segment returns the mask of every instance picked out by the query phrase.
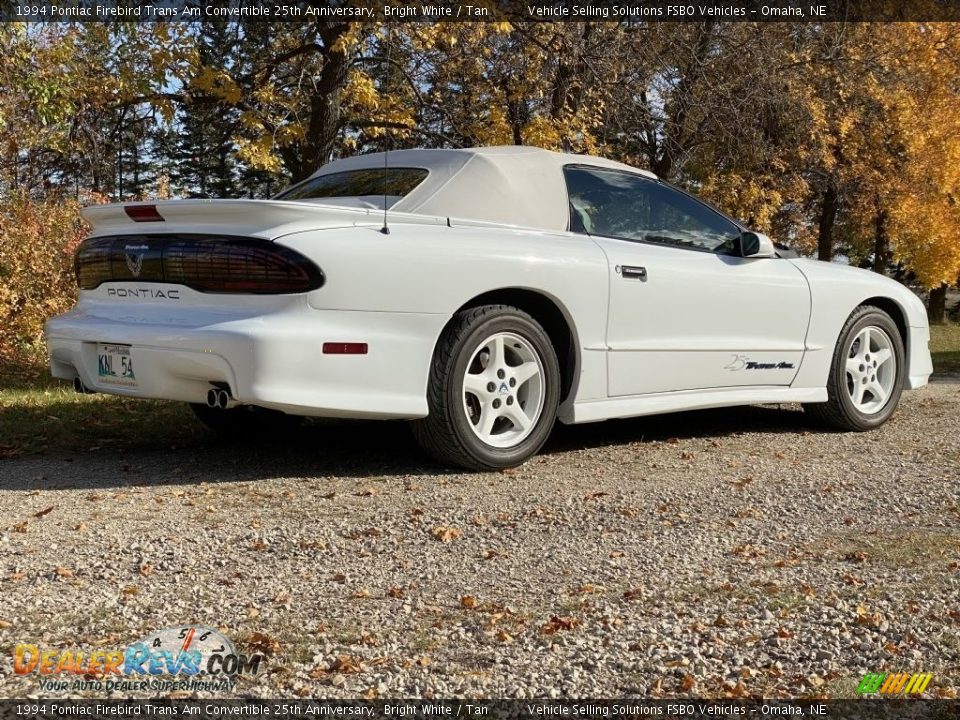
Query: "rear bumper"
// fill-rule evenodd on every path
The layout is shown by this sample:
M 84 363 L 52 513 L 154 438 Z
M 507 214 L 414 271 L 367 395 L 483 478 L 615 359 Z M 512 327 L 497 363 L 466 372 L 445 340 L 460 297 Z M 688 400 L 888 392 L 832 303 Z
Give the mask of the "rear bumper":
M 929 343 L 930 335 L 928 326 L 911 326 L 909 330 L 909 349 L 907 389 L 916 389 L 927 384 L 933 369 L 931 356 L 929 350 Z
M 175 325 L 158 322 L 158 318 L 112 318 L 80 306 L 47 322 L 46 331 L 53 377 L 69 380 L 78 378 L 91 391 L 127 396 L 204 403 L 212 384 L 226 384 L 235 401 L 301 415 L 364 418 L 415 418 L 427 415 L 426 384 L 435 341 L 447 319 L 443 315 L 312 310 L 305 306 L 257 316 L 237 318 L 206 317 L 198 324 L 188 325 L 180 317 Z M 137 378 L 137 387 L 116 386 L 102 381 L 98 373 L 97 343 L 130 345 Z M 363 342 L 369 347 L 366 355 L 327 355 L 322 353 L 323 342 Z

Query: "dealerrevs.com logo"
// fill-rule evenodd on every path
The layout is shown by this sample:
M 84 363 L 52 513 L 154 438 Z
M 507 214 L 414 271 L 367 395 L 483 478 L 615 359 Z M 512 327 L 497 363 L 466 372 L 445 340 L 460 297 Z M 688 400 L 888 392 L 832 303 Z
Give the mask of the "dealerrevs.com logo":
M 878 694 L 883 695 L 906 695 L 913 694 L 918 695 L 924 692 L 932 679 L 932 673 L 867 673 L 861 681 L 856 691 L 858 695 Z
M 14 673 L 20 676 L 37 675 L 41 690 L 162 691 L 182 690 L 195 691 L 232 690 L 239 675 L 256 675 L 261 669 L 264 655 L 238 653 L 232 642 L 218 630 L 197 626 L 179 626 L 157 631 L 133 643 L 128 648 L 87 651 L 80 649 L 42 649 L 36 644 L 18 644 L 14 651 Z

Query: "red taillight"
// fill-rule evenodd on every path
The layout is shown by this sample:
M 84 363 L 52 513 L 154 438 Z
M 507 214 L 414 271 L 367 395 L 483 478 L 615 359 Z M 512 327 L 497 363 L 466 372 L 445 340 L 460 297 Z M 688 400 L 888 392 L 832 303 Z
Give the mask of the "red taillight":
M 322 350 L 323 354 L 367 354 L 368 350 L 368 343 L 348 342 L 325 342 L 322 346 Z
M 170 283 L 184 285 L 201 292 L 223 293 L 277 294 L 306 292 L 322 287 L 325 279 L 321 270 L 310 260 L 292 249 L 262 239 L 179 234 L 159 235 L 154 234 L 92 238 L 83 242 L 77 251 L 75 262 L 78 283 L 81 289 L 93 289 L 106 282 L 121 281 Z
M 160 214 L 154 205 L 129 205 L 124 207 L 125 212 L 129 218 L 136 222 L 164 222 L 165 220 Z

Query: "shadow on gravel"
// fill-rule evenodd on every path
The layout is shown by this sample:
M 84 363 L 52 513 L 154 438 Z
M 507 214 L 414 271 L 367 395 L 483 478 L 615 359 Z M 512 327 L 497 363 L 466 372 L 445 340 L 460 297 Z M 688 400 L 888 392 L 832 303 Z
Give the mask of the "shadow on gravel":
M 107 442 L 95 450 L 22 456 L 0 461 L 0 490 L 27 491 L 42 489 L 100 489 L 148 485 L 187 485 L 202 482 L 237 482 L 277 477 L 320 478 L 363 478 L 388 475 L 450 475 L 458 471 L 439 467 L 418 448 L 405 422 L 319 420 L 310 422 L 283 438 L 225 441 L 198 426 L 182 443 L 167 438 L 140 437 L 135 443 L 114 445 Z M 800 410 L 752 406 L 680 413 L 572 426 L 559 425 L 541 453 L 549 454 L 614 445 L 699 437 L 715 438 L 754 432 L 791 434 L 804 431 L 808 426 Z

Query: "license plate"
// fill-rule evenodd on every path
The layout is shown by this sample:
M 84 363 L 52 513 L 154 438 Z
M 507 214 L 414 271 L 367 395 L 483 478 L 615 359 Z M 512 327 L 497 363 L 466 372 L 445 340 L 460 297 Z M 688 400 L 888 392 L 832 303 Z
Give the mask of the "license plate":
M 98 377 L 100 383 L 130 387 L 137 387 L 138 383 L 135 371 L 131 345 L 98 344 Z

